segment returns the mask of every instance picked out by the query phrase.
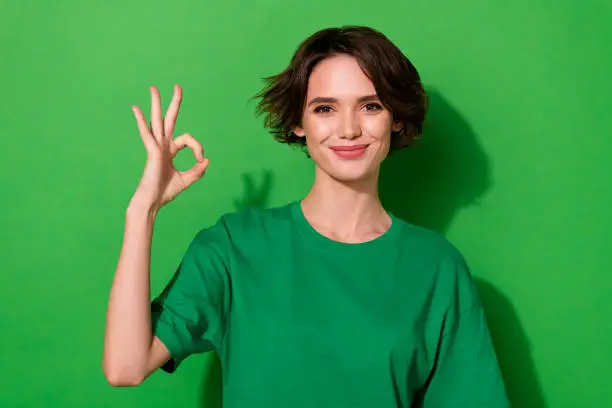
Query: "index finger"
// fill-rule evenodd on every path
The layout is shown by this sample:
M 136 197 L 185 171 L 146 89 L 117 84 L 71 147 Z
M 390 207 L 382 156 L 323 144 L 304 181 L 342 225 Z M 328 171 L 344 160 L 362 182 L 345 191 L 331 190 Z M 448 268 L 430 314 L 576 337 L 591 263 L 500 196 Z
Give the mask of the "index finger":
M 146 149 L 150 153 L 155 147 L 155 140 L 153 136 L 152 136 L 150 132 L 144 115 L 138 106 L 134 105 L 133 104 L 132 109 L 138 125 L 139 133 Z

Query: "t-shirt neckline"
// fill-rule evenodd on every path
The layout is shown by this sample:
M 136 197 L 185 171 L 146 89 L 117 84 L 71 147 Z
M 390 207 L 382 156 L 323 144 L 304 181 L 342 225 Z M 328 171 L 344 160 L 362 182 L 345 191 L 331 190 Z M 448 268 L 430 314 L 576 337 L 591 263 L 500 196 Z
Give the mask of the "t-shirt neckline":
M 391 225 L 385 232 L 377 237 L 367 241 L 356 243 L 350 243 L 334 240 L 322 234 L 314 228 L 306 218 L 301 206 L 301 200 L 296 200 L 290 204 L 291 213 L 293 218 L 297 223 L 302 232 L 309 238 L 323 246 L 338 250 L 351 251 L 360 251 L 386 245 L 390 241 L 397 235 L 401 227 L 399 219 L 390 212 L 386 211 L 391 219 Z

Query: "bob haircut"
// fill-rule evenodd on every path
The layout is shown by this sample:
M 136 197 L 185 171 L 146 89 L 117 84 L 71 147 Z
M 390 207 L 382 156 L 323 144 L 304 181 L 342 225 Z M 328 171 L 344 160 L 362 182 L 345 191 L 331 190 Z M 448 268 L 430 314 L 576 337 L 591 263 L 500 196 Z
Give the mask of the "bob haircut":
M 296 50 L 287 68 L 279 74 L 264 78 L 265 87 L 254 96 L 259 99 L 256 109 L 256 115 L 264 115 L 264 124 L 278 142 L 298 146 L 306 151 L 306 140 L 294 134 L 293 129 L 301 125 L 309 77 L 316 64 L 326 58 L 340 54 L 346 54 L 355 58 L 368 78 L 372 81 L 380 101 L 392 114 L 394 121 L 401 121 L 403 125 L 401 130 L 391 134 L 390 152 L 411 145 L 414 140 L 421 137 L 428 105 L 428 98 L 416 69 L 410 61 L 393 42 L 380 32 L 372 28 L 364 26 L 344 26 L 339 28 L 327 28 L 314 33 L 303 41 Z

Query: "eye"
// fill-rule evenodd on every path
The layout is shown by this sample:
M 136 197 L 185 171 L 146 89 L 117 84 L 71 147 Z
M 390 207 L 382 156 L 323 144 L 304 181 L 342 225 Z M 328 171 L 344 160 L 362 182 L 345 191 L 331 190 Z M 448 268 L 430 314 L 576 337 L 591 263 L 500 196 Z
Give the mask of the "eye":
M 318 113 L 329 113 L 332 111 L 332 107 L 328 105 L 320 105 L 315 108 L 314 108 L 313 112 Z
M 365 110 L 369 112 L 374 112 L 382 110 L 384 108 L 379 103 L 371 102 L 373 103 L 369 103 L 364 106 Z

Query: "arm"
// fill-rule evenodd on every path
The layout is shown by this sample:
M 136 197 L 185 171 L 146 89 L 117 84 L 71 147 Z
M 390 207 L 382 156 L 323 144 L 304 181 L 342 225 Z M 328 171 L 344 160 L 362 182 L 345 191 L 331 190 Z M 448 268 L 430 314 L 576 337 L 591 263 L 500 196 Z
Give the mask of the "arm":
M 464 260 L 461 258 L 452 265 L 446 265 L 454 270 L 449 273 L 456 277 L 456 286 L 443 324 L 439 333 L 433 367 L 428 383 L 422 391 L 422 408 L 460 408 L 464 407 L 481 408 L 509 408 L 509 403 L 493 343 L 474 281 Z
M 152 335 L 150 309 L 150 252 L 156 211 L 134 200 L 127 210 L 123 244 L 117 268 L 109 297 L 103 357 L 103 370 L 108 382 L 114 386 L 136 386 L 169 359 L 169 352 L 159 340 Z
M 151 87 L 151 125 L 150 129 L 141 110 L 137 106 L 132 107 L 138 126 L 140 135 L 148 155 L 145 169 L 136 192 L 127 209 L 122 248 L 109 297 L 102 364 L 104 373 L 109 383 L 115 386 L 132 386 L 138 384 L 170 358 L 170 353 L 158 338 L 153 335 L 150 306 L 150 255 L 154 223 L 158 211 L 203 176 L 209 162 L 204 158 L 202 146 L 189 134 L 184 134 L 176 138 L 172 136 L 182 97 L 182 89 L 175 85 L 173 98 L 167 112 L 166 118 L 162 117 L 160 96 L 156 87 Z M 177 153 L 188 145 L 193 151 L 198 163 L 185 172 L 178 172 L 172 162 Z
M 140 221 L 128 222 L 125 247 L 118 269 L 109 304 L 109 314 L 105 347 L 104 370 L 110 383 L 116 386 L 131 386 L 138 385 L 159 368 L 169 373 L 174 372 L 184 359 L 192 354 L 206 352 L 222 346 L 231 299 L 229 288 L 229 257 L 231 251 L 224 218 L 199 231 L 190 244 L 172 278 L 158 296 L 152 300 L 149 295 L 149 277 L 148 270 L 151 221 Z M 135 216 L 132 220 L 148 220 L 148 216 L 142 218 Z
M 424 398 L 423 408 L 458 408 L 462 407 L 485 408 L 510 408 L 496 355 L 482 309 L 478 306 L 460 313 L 455 323 L 449 322 L 449 330 L 440 340 L 435 369 L 425 393 Z

